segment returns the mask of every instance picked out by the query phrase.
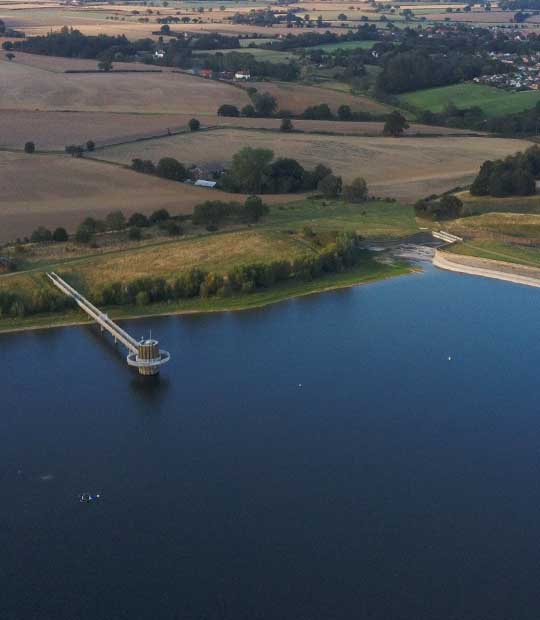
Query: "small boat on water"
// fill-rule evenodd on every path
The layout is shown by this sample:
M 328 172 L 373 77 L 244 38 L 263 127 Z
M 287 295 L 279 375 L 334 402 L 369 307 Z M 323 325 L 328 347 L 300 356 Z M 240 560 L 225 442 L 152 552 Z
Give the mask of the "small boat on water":
M 83 503 L 89 503 L 93 501 L 97 501 L 100 497 L 100 494 L 98 494 L 84 493 L 80 495 L 80 502 Z

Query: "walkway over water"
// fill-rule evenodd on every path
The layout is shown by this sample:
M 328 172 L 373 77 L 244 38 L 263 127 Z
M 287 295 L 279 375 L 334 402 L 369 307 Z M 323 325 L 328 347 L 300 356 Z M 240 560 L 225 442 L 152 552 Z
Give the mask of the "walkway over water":
M 110 333 L 114 338 L 115 342 L 119 341 L 128 349 L 127 364 L 139 369 L 139 373 L 145 375 L 153 375 L 158 373 L 161 366 L 170 360 L 170 353 L 160 350 L 158 341 L 152 339 L 137 341 L 104 313 L 58 275 L 52 272 L 46 274 L 52 283 L 63 293 L 75 300 L 79 307 L 100 325 L 101 329 Z

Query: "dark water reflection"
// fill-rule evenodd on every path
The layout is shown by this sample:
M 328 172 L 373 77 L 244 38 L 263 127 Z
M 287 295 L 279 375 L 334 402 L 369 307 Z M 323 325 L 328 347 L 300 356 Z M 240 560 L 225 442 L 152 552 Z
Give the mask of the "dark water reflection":
M 431 271 L 421 275 L 299 300 L 252 312 L 156 319 L 126 323 L 135 338 L 152 330 L 174 359 L 157 381 L 143 382 L 126 367 L 123 353 L 91 326 L 0 336 L 2 402 L 0 420 L 0 618 L 9 620 L 221 619 L 380 619 L 533 620 L 540 616 L 540 412 L 538 395 L 540 355 L 539 291 L 508 284 Z M 98 504 L 79 504 L 78 493 L 101 490 L 104 499 Z

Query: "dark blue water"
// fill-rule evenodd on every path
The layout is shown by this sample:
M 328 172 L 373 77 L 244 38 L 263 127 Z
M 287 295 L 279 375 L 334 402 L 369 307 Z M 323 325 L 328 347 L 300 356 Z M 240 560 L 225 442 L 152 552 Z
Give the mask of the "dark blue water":
M 536 289 L 430 270 L 424 274 L 284 303 L 260 311 L 197 317 L 176 317 L 126 323 L 136 338 L 152 329 L 174 358 L 157 383 L 141 381 L 125 365 L 123 356 L 94 328 L 69 328 L 0 337 L 1 398 L 0 436 L 0 620 L 234 619 L 535 620 L 540 616 L 540 294 Z M 97 504 L 80 504 L 78 493 L 99 490 L 104 498 Z

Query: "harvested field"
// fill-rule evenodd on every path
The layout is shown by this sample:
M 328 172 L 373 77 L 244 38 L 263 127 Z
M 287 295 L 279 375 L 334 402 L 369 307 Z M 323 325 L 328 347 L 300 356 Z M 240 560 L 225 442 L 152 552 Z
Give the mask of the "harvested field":
M 243 90 L 220 82 L 208 80 L 184 74 L 167 72 L 161 73 L 116 74 L 112 73 L 74 74 L 63 74 L 4 60 L 0 60 L 0 109 L 31 110 L 60 110 L 169 113 L 188 114 L 215 114 L 220 103 L 227 102 L 239 106 L 249 103 L 248 95 Z
M 82 144 L 91 139 L 99 146 L 147 137 L 166 134 L 169 128 L 172 132 L 185 129 L 192 115 L 188 114 L 140 114 L 85 112 L 42 112 L 7 110 L 0 113 L 0 147 L 22 150 L 25 141 L 34 141 L 38 150 L 63 150 L 67 144 Z M 372 136 L 382 135 L 383 123 L 370 122 L 364 123 L 329 121 L 315 121 L 295 120 L 294 125 L 296 129 L 308 132 L 324 132 Z M 279 119 L 219 117 L 215 115 L 199 116 L 202 126 L 239 127 L 269 129 L 278 130 L 281 123 Z M 420 125 L 413 125 L 406 131 L 407 135 L 434 135 L 461 134 L 460 130 Z
M 89 160 L 72 158 L 58 155 L 29 155 L 9 153 L 0 153 L 0 176 L 3 182 L 0 197 L 0 215 L 2 223 L 0 230 L 0 243 L 28 235 L 40 224 L 48 227 L 63 226 L 72 231 L 87 216 L 102 217 L 112 210 L 121 209 L 127 214 L 137 211 L 149 213 L 159 208 L 167 208 L 171 214 L 190 213 L 195 205 L 207 199 L 243 200 L 243 196 L 195 187 L 133 172 L 124 168 Z M 283 195 L 268 198 L 267 202 L 285 202 L 294 200 L 297 196 Z
M 328 165 L 347 182 L 357 176 L 365 177 L 373 194 L 408 200 L 414 200 L 432 193 L 437 193 L 470 183 L 484 160 L 503 157 L 529 146 L 527 141 L 478 137 L 404 138 L 376 138 L 274 133 L 225 129 L 195 134 L 187 134 L 105 149 L 98 154 L 105 159 L 128 163 L 135 157 L 156 160 L 165 156 L 173 156 L 187 163 L 211 163 L 228 164 L 236 151 L 245 146 L 272 148 L 277 157 L 294 157 L 308 168 L 320 163 Z
M 323 103 L 327 103 L 334 113 L 340 105 L 349 105 L 354 112 L 368 112 L 374 114 L 388 114 L 392 108 L 367 97 L 354 95 L 314 86 L 310 86 L 285 82 L 252 82 L 249 86 L 253 86 L 261 92 L 269 92 L 277 99 L 279 109 L 292 111 L 294 113 L 302 113 L 306 107 Z

